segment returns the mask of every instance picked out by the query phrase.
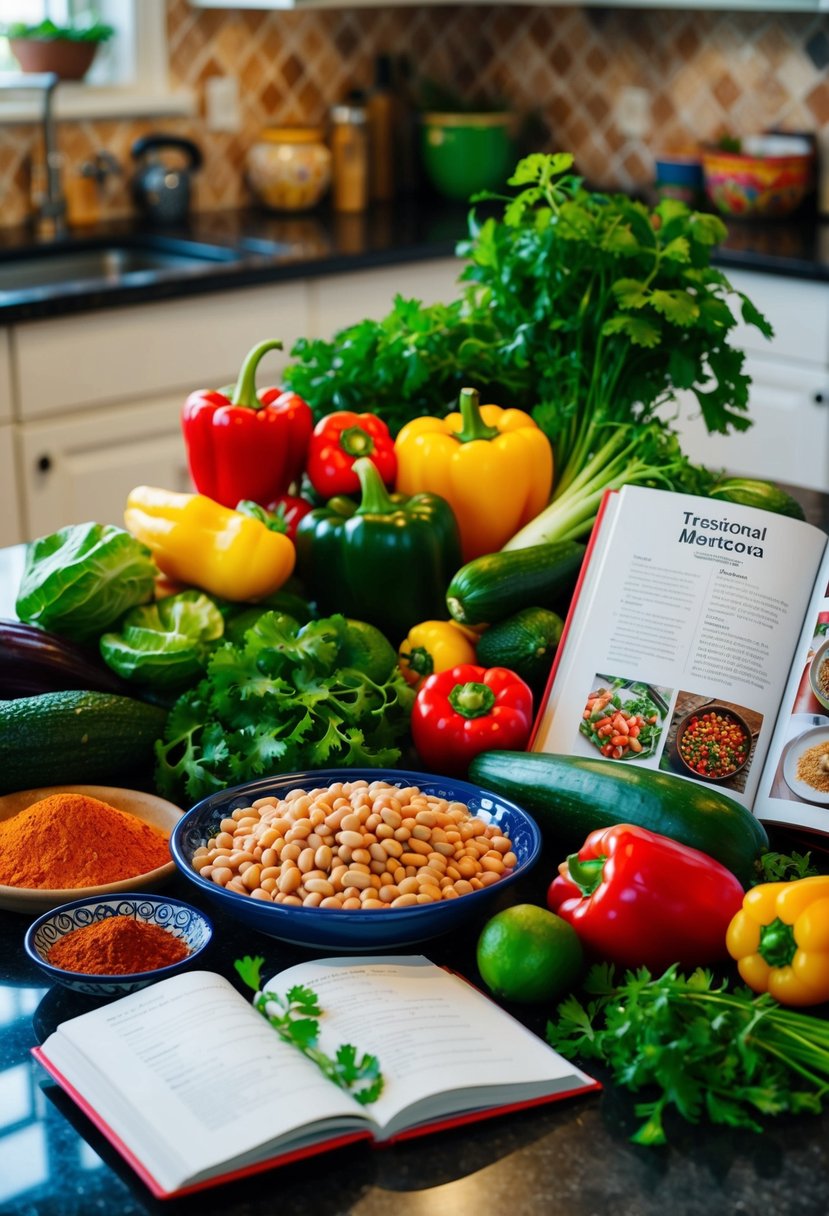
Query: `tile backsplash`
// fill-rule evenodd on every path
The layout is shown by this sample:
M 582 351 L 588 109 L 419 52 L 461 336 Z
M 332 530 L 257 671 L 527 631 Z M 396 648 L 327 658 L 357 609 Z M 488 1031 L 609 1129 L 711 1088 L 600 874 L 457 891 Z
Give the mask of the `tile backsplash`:
M 234 207 L 249 201 L 243 173 L 246 152 L 264 125 L 324 121 L 331 104 L 371 84 L 374 56 L 382 52 L 408 57 L 416 79 L 428 79 L 465 99 L 503 98 L 531 120 L 533 147 L 573 151 L 580 171 L 602 188 L 643 188 L 652 182 L 654 155 L 727 134 L 740 135 L 771 128 L 829 135 L 829 17 L 800 14 L 479 5 L 300 11 L 194 9 L 184 0 L 167 0 L 171 84 L 193 90 L 200 117 L 104 121 L 67 121 L 59 123 L 59 146 L 69 175 L 103 148 L 116 156 L 124 172 L 109 185 L 106 213 L 117 216 L 130 211 L 131 146 L 138 136 L 155 129 L 193 139 L 202 147 L 205 163 L 194 184 L 194 207 L 204 210 Z M 32 168 L 40 159 L 39 132 L 34 124 L 8 123 L 0 126 L 0 224 L 20 224 L 29 214 Z M 205 82 L 212 76 L 231 76 L 238 81 L 241 125 L 234 133 L 207 130 L 204 120 Z M 648 133 L 632 137 L 619 102 L 631 88 L 645 113 Z

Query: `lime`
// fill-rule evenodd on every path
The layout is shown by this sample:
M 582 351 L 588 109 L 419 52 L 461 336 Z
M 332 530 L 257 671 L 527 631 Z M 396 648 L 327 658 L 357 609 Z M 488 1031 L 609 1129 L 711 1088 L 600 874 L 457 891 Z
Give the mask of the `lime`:
M 518 904 L 500 911 L 486 923 L 478 939 L 476 957 L 481 976 L 489 990 L 498 998 L 521 1003 L 537 1003 L 551 1001 L 565 994 L 578 980 L 583 964 L 583 953 L 580 940 L 574 928 L 565 920 L 544 908 L 529 904 Z

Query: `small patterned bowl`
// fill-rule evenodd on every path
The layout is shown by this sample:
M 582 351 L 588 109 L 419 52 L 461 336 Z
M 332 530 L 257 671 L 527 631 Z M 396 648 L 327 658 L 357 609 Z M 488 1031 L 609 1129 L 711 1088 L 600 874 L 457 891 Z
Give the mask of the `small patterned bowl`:
M 101 896 L 73 901 L 49 911 L 33 922 L 25 934 L 24 945 L 26 953 L 50 981 L 61 984 L 73 991 L 96 997 L 117 997 L 142 988 L 192 966 L 210 943 L 213 930 L 210 919 L 197 908 L 177 899 L 143 894 Z M 190 952 L 180 961 L 137 973 L 112 975 L 72 972 L 48 963 L 48 953 L 61 938 L 74 931 L 115 916 L 126 916 L 164 929 L 187 944 Z
M 714 149 L 704 150 L 702 157 L 706 193 L 711 201 L 725 215 L 740 218 L 775 218 L 788 215 L 800 205 L 813 185 L 813 155 L 809 152 L 785 152 L 786 143 L 767 145 L 777 153 L 763 151 L 760 144 L 757 151 L 725 152 Z M 800 146 L 792 142 L 791 147 Z

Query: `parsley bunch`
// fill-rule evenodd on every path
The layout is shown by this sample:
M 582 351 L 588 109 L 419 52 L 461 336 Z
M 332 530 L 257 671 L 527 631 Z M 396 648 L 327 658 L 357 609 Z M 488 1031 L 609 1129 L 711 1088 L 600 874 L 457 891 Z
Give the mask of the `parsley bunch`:
M 156 787 L 164 796 L 194 803 L 212 792 L 270 774 L 331 766 L 379 767 L 396 765 L 401 755 L 399 743 L 407 735 L 414 693 L 395 664 L 382 684 L 341 659 L 346 647 L 346 619 L 338 614 L 300 626 L 293 618 L 277 612 L 265 612 L 245 633 L 241 643 L 226 642 L 211 654 L 204 679 L 182 694 L 169 712 L 163 740 L 156 742 Z
M 284 997 L 276 993 L 263 993 L 260 989 L 263 958 L 246 956 L 241 960 L 237 960 L 234 965 L 241 978 L 256 993 L 252 1003 L 282 1038 L 295 1046 L 318 1066 L 326 1077 L 353 1096 L 358 1103 L 365 1105 L 377 1100 L 383 1090 L 384 1082 L 377 1057 L 367 1053 L 361 1053 L 351 1044 L 341 1044 L 333 1058 L 318 1047 L 319 1025 L 318 1020 L 322 1013 L 317 995 L 310 988 L 300 985 L 293 986 Z
M 646 1120 L 631 1139 L 642 1145 L 666 1144 L 665 1111 L 674 1107 L 685 1120 L 696 1124 L 706 1117 L 710 1122 L 761 1131 L 758 1117 L 801 1112 L 818 1113 L 829 1088 L 829 1021 L 779 1005 L 769 994 L 756 995 L 745 988 L 730 990 L 726 981 L 716 987 L 711 971 L 698 969 L 686 978 L 674 964 L 656 979 L 645 968 L 627 972 L 619 984 L 610 964 L 592 966 L 583 988 L 592 999 L 585 1006 L 573 995 L 558 1006 L 557 1021 L 547 1023 L 546 1040 L 565 1056 L 598 1059 L 609 1065 L 614 1082 L 633 1091 L 651 1091 L 656 1095 L 636 1104 L 636 1114 Z

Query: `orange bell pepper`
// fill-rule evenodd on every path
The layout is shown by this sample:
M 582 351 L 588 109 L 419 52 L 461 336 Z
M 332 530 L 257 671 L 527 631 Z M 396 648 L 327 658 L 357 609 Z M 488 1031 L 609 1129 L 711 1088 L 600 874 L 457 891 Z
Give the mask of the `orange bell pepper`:
M 526 412 L 490 404 L 481 406 L 477 389 L 462 388 L 458 410 L 442 419 L 430 416 L 419 417 L 404 425 L 394 442 L 398 465 L 396 488 L 406 495 L 426 491 L 440 495 L 449 502 L 458 521 L 464 562 L 501 548 L 521 527 L 528 523 L 548 504 L 553 484 L 553 455 L 549 440 Z

